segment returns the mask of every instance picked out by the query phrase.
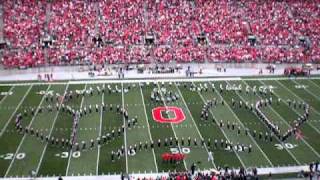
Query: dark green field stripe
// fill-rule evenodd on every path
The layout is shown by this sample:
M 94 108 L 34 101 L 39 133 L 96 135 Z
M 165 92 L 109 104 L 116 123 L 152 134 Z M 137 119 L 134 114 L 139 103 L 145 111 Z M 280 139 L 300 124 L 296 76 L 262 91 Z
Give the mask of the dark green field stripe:
M 105 145 L 101 146 L 100 150 L 99 169 L 99 174 L 115 174 L 125 173 L 126 171 L 126 165 L 125 156 L 123 156 L 118 160 L 116 156 L 115 159 L 116 159 L 113 163 L 111 160 L 111 152 L 113 151 L 115 152 L 123 146 L 124 146 L 124 140 L 123 136 L 119 136 L 121 137 L 117 137 L 109 143 Z M 116 106 L 118 105 L 122 106 L 122 94 L 120 93 L 113 93 L 109 94 L 108 89 L 105 93 L 104 99 L 104 103 L 109 105 L 109 107 L 112 103 L 113 109 L 112 113 L 109 109 L 103 113 L 102 128 L 102 135 L 107 133 L 111 133 L 110 128 L 115 130 L 116 133 L 119 127 L 120 128 L 121 128 L 123 124 L 123 118 L 121 114 L 116 113 Z M 121 88 L 121 84 L 115 84 L 120 88 Z M 110 86 L 113 87 L 113 90 L 115 85 L 114 84 Z
M 160 106 L 165 106 L 161 103 L 152 102 L 150 98 L 153 88 L 158 88 L 158 86 L 153 86 L 153 84 L 148 85 L 150 86 L 144 86 L 142 89 L 143 92 L 147 115 L 148 116 L 149 124 L 151 128 L 151 135 L 153 140 L 155 144 L 155 153 L 157 161 L 158 167 L 159 172 L 166 171 L 171 171 L 176 170 L 178 171 L 185 170 L 183 163 L 177 164 L 179 165 L 173 165 L 169 163 L 163 163 L 161 160 L 161 155 L 166 152 L 170 152 L 170 146 L 164 147 L 163 144 L 165 138 L 174 137 L 174 134 L 172 128 L 170 124 L 160 124 L 153 120 L 152 111 L 153 108 Z M 161 148 L 156 147 L 156 146 L 158 139 L 160 139 L 162 144 Z M 176 147 L 174 144 L 172 147 Z
M 61 147 L 53 146 L 48 146 L 38 173 L 39 176 L 50 176 L 65 175 L 66 169 L 68 162 L 68 158 L 62 158 L 61 156 L 57 156 L 57 154 L 61 154 L 63 152 L 69 152 L 69 149 L 67 148 L 62 149 Z M 67 131 L 54 131 L 52 132 L 52 136 L 60 139 L 62 138 L 66 139 L 70 139 L 72 124 L 73 120 L 71 115 L 68 115 L 64 112 L 60 112 L 56 121 L 55 127 L 54 128 L 58 129 L 63 128 L 63 129 L 67 128 Z M 80 103 L 81 105 L 82 96 L 78 97 L 80 98 L 73 97 L 73 99 L 64 104 L 69 105 L 79 109 Z M 66 91 L 71 91 L 80 90 L 84 88 L 84 85 L 69 85 L 68 90 Z
M 271 117 L 273 121 L 278 121 L 279 126 L 283 126 L 285 130 L 281 132 L 284 133 L 291 127 L 288 125 L 292 125 L 293 120 L 296 120 L 298 116 L 295 112 L 284 103 L 283 102 L 279 105 L 275 104 L 276 100 L 277 102 L 278 96 L 273 96 L 274 103 L 271 106 L 273 109 L 278 115 L 278 116 Z M 296 141 L 295 137 L 293 136 L 287 139 L 286 143 L 290 143 L 294 145 L 299 145 L 293 149 L 289 149 L 297 159 L 300 163 L 308 163 L 317 158 L 317 157 L 304 142 L 300 141 Z M 265 85 L 260 82 L 256 81 L 247 81 L 247 82 L 251 87 L 255 85 L 256 86 L 258 87 L 263 85 Z M 283 89 L 277 88 L 275 90 L 274 88 L 275 95 L 278 95 L 278 92 L 283 91 Z M 285 121 L 289 124 L 286 124 L 282 121 Z M 278 118 L 280 117 L 279 116 L 283 118 L 283 120 Z M 263 111 L 271 111 L 271 109 Z
M 301 129 L 303 133 L 306 138 L 304 139 L 319 153 L 320 151 L 320 143 L 318 139 L 319 135 L 319 134 L 308 122 L 301 127 Z M 273 81 L 267 82 L 269 81 L 263 81 L 264 83 L 278 87 L 275 91 L 281 98 L 286 99 L 293 99 L 298 100 L 291 92 L 281 86 L 279 81 Z M 281 81 L 281 83 L 285 83 L 284 85 L 293 92 L 295 92 L 293 90 L 295 89 L 293 84 L 288 83 L 290 82 L 285 82 Z M 312 120 L 319 120 L 319 116 L 313 112 L 311 111 L 309 121 Z M 308 103 L 311 101 L 304 98 L 301 98 L 306 101 Z M 282 89 L 282 91 L 276 90 L 281 87 Z M 298 114 L 295 112 L 293 113 L 296 115 Z M 303 113 L 298 113 L 300 114 L 302 114 Z
M 319 86 L 320 86 L 320 79 L 311 79 L 311 81 L 312 81 Z
M 285 151 L 279 152 L 272 146 L 270 142 L 267 142 L 263 140 L 255 140 L 273 164 L 274 165 L 283 165 L 294 164 L 295 162 L 293 158 L 286 152 Z M 249 111 L 251 110 L 247 110 L 244 108 L 233 108 L 234 112 L 243 123 L 246 126 L 251 130 L 256 130 L 258 133 L 261 132 L 264 134 L 269 131 L 266 126 L 262 123 L 260 119 L 256 118 L 258 117 Z M 237 102 L 238 102 L 243 99 L 241 99 L 234 91 L 229 91 L 223 90 L 225 91 L 221 94 L 226 101 L 229 105 L 231 108 L 232 106 L 232 98 Z M 226 82 L 222 82 L 223 86 L 224 88 L 226 84 Z M 242 91 L 243 95 L 246 92 Z M 283 157 L 284 158 L 279 158 L 279 157 Z
M 92 140 L 96 141 L 96 139 L 99 135 L 100 123 L 101 111 L 96 112 L 95 108 L 96 104 L 100 106 L 102 102 L 103 93 L 97 94 L 97 86 L 103 87 L 101 84 L 97 84 L 91 85 L 87 84 L 85 89 L 93 89 L 94 91 L 92 96 L 90 95 L 85 96 L 83 101 L 82 108 L 86 107 L 88 109 L 91 104 L 93 109 L 92 113 L 82 117 L 79 121 L 77 137 L 77 141 L 80 145 L 82 141 L 89 142 L 92 138 Z M 77 158 L 71 158 L 69 163 L 68 176 L 76 175 L 80 174 L 81 175 L 96 174 L 98 148 L 96 147 L 91 150 L 83 151 L 79 152 L 82 154 Z
M 13 88 L 12 92 L 14 93 L 5 98 L 7 99 L 4 99 L 0 106 L 0 132 L 6 129 L 4 129 L 7 123 L 10 119 L 10 118 L 13 114 L 20 102 L 26 93 L 29 87 L 30 86 L 24 86 L 17 88 Z M 20 108 L 24 105 L 22 104 L 21 103 Z
M 0 139 L 1 148 L 0 149 L 0 155 L 3 155 L 7 153 L 15 153 L 23 136 L 24 135 L 18 134 L 20 133 L 15 132 L 16 130 L 14 123 L 15 117 L 17 115 L 14 115 L 14 118 L 11 119 L 11 121 L 6 130 L 10 132 L 11 131 L 15 133 L 5 133 L 4 133 L 2 137 Z M 47 89 L 47 86 L 33 86 L 30 91 L 30 92 L 26 97 L 23 103 L 21 104 L 24 106 L 38 106 L 42 98 L 42 96 L 36 94 L 36 91 L 45 90 Z M 5 160 L 1 158 L 0 161 L 0 176 L 4 176 L 5 173 L 11 162 L 11 160 Z M 31 118 L 25 117 L 24 118 L 22 122 L 23 126 L 29 125 L 30 121 Z M 16 114 L 23 112 L 23 108 L 19 108 Z M 28 90 L 26 89 L 22 89 L 26 92 Z
M 204 94 L 207 98 L 209 97 L 212 99 L 216 98 L 218 102 L 218 106 L 212 109 L 212 111 L 215 117 L 219 122 L 221 119 L 224 124 L 222 128 L 224 131 L 229 140 L 235 144 L 236 143 L 242 143 L 246 145 L 247 146 L 252 145 L 252 149 L 257 149 L 248 154 L 247 151 L 243 152 L 239 152 L 237 153 L 240 157 L 243 163 L 244 164 L 248 167 L 263 167 L 270 166 L 271 163 L 269 162 L 267 157 L 265 156 L 264 152 L 259 149 L 259 145 L 255 142 L 255 140 L 252 136 L 248 135 L 245 134 L 245 129 L 247 128 L 241 121 L 233 111 L 231 107 L 227 104 L 223 105 L 221 105 L 221 100 L 224 100 L 222 96 L 218 93 L 218 90 L 215 90 L 215 92 L 210 91 L 201 93 Z M 234 123 L 236 125 L 235 130 L 229 129 L 228 129 L 226 124 L 229 122 L 230 124 Z M 240 133 L 239 135 L 237 131 L 239 127 L 240 129 Z M 220 84 L 216 83 L 216 87 L 220 86 L 218 85 Z M 259 159 L 259 161 L 256 160 Z
M 133 117 L 137 116 L 138 122 L 137 126 L 133 128 L 127 129 L 127 142 L 128 146 L 134 146 L 134 144 L 139 144 L 139 142 L 145 143 L 145 141 L 150 142 L 150 137 L 148 130 L 147 118 L 145 114 L 145 110 L 143 106 L 143 98 L 138 84 L 134 84 L 137 86 L 133 88 L 131 83 L 131 88 L 129 92 L 124 94 L 125 100 L 124 99 L 125 108 L 128 111 L 129 117 Z M 153 155 L 152 149 L 146 150 L 138 151 L 135 156 L 128 156 L 128 164 L 129 172 L 145 172 L 143 171 L 150 172 L 156 172 L 155 161 Z M 125 89 L 129 84 L 124 84 Z M 141 159 L 143 159 L 145 163 L 141 163 Z M 136 165 L 139 164 L 139 166 Z
M 0 86 L 0 101 L 1 103 L 2 99 L 7 95 L 2 95 L 1 93 L 6 92 L 8 92 L 11 88 L 11 86 Z
M 194 119 L 199 117 L 193 117 L 191 113 L 188 108 L 186 100 L 182 94 L 180 94 L 180 92 L 176 85 L 174 84 L 165 83 L 164 86 L 168 92 L 169 91 L 170 91 L 182 97 L 180 98 L 173 102 L 174 101 L 168 102 L 165 104 L 168 106 L 174 106 L 180 108 L 181 108 L 184 113 L 185 117 L 184 121 L 178 124 L 173 124 L 173 128 L 175 133 L 178 138 L 182 138 L 186 139 L 189 137 L 194 140 L 195 138 L 199 142 L 201 142 L 201 133 L 197 131 L 197 126 Z M 196 145 L 192 145 L 189 147 L 185 145 L 184 146 L 180 145 L 181 149 L 184 148 L 188 148 L 190 149 L 190 153 L 186 154 L 188 156 L 185 158 L 186 166 L 189 167 L 195 162 L 199 162 L 198 163 L 197 167 L 200 169 L 208 169 L 215 168 L 214 163 L 213 165 L 212 161 L 208 161 L 208 155 L 207 146 L 203 146 L 198 143 L 200 145 L 194 146 Z M 187 131 L 188 127 L 192 127 L 193 131 Z
M 15 160 L 7 176 L 28 176 L 32 170 L 36 170 L 46 143 L 41 141 L 40 139 L 35 137 L 36 136 L 27 135 L 24 140 L 20 148 L 18 153 L 25 153 L 26 157 L 21 160 Z M 43 110 L 42 112 L 37 114 L 33 122 L 31 127 L 42 132 L 49 133 L 52 125 L 57 114 L 57 110 L 54 108 L 52 112 L 48 112 L 47 110 Z M 65 85 L 51 85 L 49 90 L 55 93 L 63 94 L 65 89 Z M 41 105 L 43 107 L 54 104 L 50 101 L 43 101 Z
M 225 140 L 225 137 L 223 135 L 221 130 L 213 120 L 211 117 L 209 120 L 211 125 L 209 126 L 205 126 L 203 121 L 199 118 L 201 114 L 202 106 L 201 104 L 192 104 L 192 102 L 196 102 L 200 100 L 201 100 L 201 98 L 197 92 L 193 92 L 185 88 L 180 86 L 179 88 L 182 94 L 188 102 L 187 101 L 187 105 L 191 112 L 193 116 L 198 118 L 195 118 L 194 119 L 204 139 L 211 139 L 211 146 L 210 148 L 214 154 L 215 159 L 214 159 L 216 166 L 224 167 L 227 166 L 233 167 L 237 168 L 242 166 L 239 160 L 233 151 L 229 153 L 228 153 L 223 149 L 219 148 L 215 149 L 214 146 L 214 139 L 216 139 L 220 141 L 221 139 Z

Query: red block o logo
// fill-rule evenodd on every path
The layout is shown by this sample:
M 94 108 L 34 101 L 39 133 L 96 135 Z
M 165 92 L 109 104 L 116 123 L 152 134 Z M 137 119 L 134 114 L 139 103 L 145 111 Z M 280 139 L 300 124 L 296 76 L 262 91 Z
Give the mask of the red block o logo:
M 185 116 L 184 113 L 181 108 L 180 108 L 173 106 L 169 106 L 165 107 L 157 107 L 153 109 L 152 110 L 153 119 L 158 122 L 161 123 L 173 123 L 177 124 L 183 122 L 185 120 Z M 166 112 L 172 111 L 175 116 L 176 117 L 171 118 L 167 118 L 162 116 L 162 112 Z

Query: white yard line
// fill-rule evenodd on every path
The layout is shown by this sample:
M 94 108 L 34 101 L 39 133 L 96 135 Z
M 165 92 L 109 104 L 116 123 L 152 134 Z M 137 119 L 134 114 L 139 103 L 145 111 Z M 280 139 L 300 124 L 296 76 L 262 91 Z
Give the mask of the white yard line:
M 307 80 L 316 86 L 316 87 L 320 89 L 320 85 L 319 85 L 311 80 L 312 79 Z
M 73 150 L 72 151 L 72 147 L 69 152 L 69 156 L 66 170 L 66 176 L 68 176 L 70 164 Z M 80 109 L 81 109 L 83 105 L 85 97 L 86 96 L 83 96 L 81 102 L 79 110 Z M 86 83 L 84 89 L 86 89 L 87 85 Z M 79 119 L 80 121 L 80 118 Z
M 267 160 L 271 166 L 275 166 L 273 164 L 265 153 L 261 148 L 256 141 L 251 135 L 250 133 L 249 136 L 261 152 L 263 155 Z M 234 115 L 241 125 L 243 127 L 245 127 L 241 120 L 238 117 L 227 103 L 226 104 Z M 241 98 L 245 103 L 245 101 L 241 95 L 240 96 L 236 90 L 236 93 L 240 99 Z M 218 93 L 220 97 L 224 100 L 222 96 L 220 94 L 218 91 L 217 95 Z M 228 82 L 225 83 L 229 84 Z
M 99 173 L 99 165 L 100 155 L 101 145 L 98 145 L 98 152 L 97 156 L 96 171 L 96 175 L 100 174 Z M 102 133 L 102 126 L 103 112 L 103 108 L 101 105 L 100 120 L 100 126 L 99 133 L 99 137 L 101 137 Z M 102 103 L 104 103 L 104 91 L 102 94 Z
M 126 173 L 128 173 L 128 154 L 127 147 L 127 143 L 126 130 L 127 132 L 126 127 L 126 121 L 124 116 L 122 114 L 123 118 L 123 126 L 125 127 L 124 132 L 124 139 L 125 149 L 125 153 L 126 169 Z M 122 106 L 123 110 L 125 108 L 124 101 L 124 94 L 123 89 L 124 91 L 123 84 L 122 82 L 121 84 L 122 90 L 121 88 L 122 96 Z
M 286 124 L 289 129 L 291 127 L 288 123 L 278 112 L 273 109 L 273 107 L 270 107 L 270 108 L 272 111 L 273 112 Z M 288 152 L 293 159 L 300 165 L 301 165 L 300 161 L 296 158 L 292 152 L 287 148 L 285 147 L 287 146 L 282 146 L 286 148 L 283 148 Z M 257 96 L 261 99 L 262 99 L 264 98 L 260 97 L 257 93 L 256 96 Z M 283 144 L 283 142 L 281 141 L 276 137 L 281 144 Z M 244 80 L 243 82 L 248 86 L 249 86 Z M 260 82 L 265 85 L 267 84 L 264 84 L 261 80 Z M 306 143 L 305 140 L 304 143 Z
M 145 119 L 147 123 L 149 137 L 152 142 L 152 138 L 150 129 L 149 120 L 147 115 L 146 108 L 144 100 L 144 98 L 141 87 L 139 85 L 141 96 L 141 97 L 143 105 L 144 112 L 146 119 Z M 153 148 L 152 150 L 153 156 L 156 169 L 157 174 L 158 172 L 158 168 L 156 160 L 155 152 Z
M 16 106 L 15 110 L 10 117 L 3 128 L 2 129 L 0 133 L 0 136 L 1 138 L 6 129 L 13 117 L 17 112 L 17 111 L 25 99 L 26 97 L 29 93 L 32 88 L 33 85 L 31 85 L 23 97 L 20 101 L 18 105 Z
M 305 140 L 303 137 L 302 139 L 305 143 L 312 151 L 313 152 L 320 158 L 320 154 L 306 141 Z M 296 111 L 298 110 L 292 109 L 297 115 L 300 115 L 299 112 Z M 279 97 L 275 92 L 273 93 L 277 95 L 277 97 Z M 310 123 L 307 124 L 312 125 Z M 280 84 L 282 85 L 281 82 Z M 286 105 L 288 106 L 287 103 Z M 283 87 L 285 87 L 284 85 Z
M 0 107 L 1 105 L 9 95 L 8 93 L 7 95 L 6 95 L 2 98 L 0 102 Z M 11 86 L 11 89 L 10 87 L 9 92 L 11 92 L 14 88 L 16 86 Z
M 191 118 L 194 125 L 195 126 L 198 133 L 201 139 L 203 139 L 203 138 L 198 128 L 197 124 L 196 124 L 194 119 L 187 104 L 186 103 L 186 102 L 180 90 L 176 85 L 175 83 L 175 86 L 179 93 L 188 112 Z M 204 146 L 208 154 L 209 154 L 209 151 L 206 144 L 204 144 Z M 212 158 L 211 162 L 214 167 L 215 169 L 216 167 L 216 166 Z
M 293 95 L 300 100 L 304 101 L 301 97 L 297 95 L 291 90 L 281 83 L 282 82 L 276 81 L 277 83 L 283 87 Z M 311 126 L 319 135 L 320 133 L 320 131 L 309 122 L 307 120 L 307 124 Z M 320 114 L 320 113 L 310 106 L 310 107 L 315 113 Z M 295 111 L 297 115 L 301 115 L 300 114 L 297 110 L 293 109 L 294 111 L 294 113 Z
M 19 144 L 17 149 L 13 157 L 14 157 L 10 163 L 9 167 L 8 167 L 6 172 L 4 176 L 5 177 L 7 176 L 10 171 L 13 164 L 16 158 L 15 158 L 18 152 L 19 152 L 22 145 L 27 135 L 25 134 L 24 134 L 22 139 Z M 43 96 L 36 110 L 36 111 L 29 124 L 27 127 L 28 128 L 30 128 L 34 120 L 35 120 L 41 106 L 44 100 L 46 95 L 43 95 Z M 51 85 L 49 85 L 46 90 L 46 92 L 50 89 Z
M 320 101 L 320 100 L 319 96 L 315 94 L 306 88 L 304 88 L 304 91 L 306 91 L 312 96 L 318 100 Z M 300 85 L 297 81 L 293 80 L 294 83 L 298 85 Z M 315 110 L 313 111 L 317 111 L 315 112 L 320 115 L 320 111 L 319 113 L 318 111 L 313 108 L 311 108 Z M 296 96 L 300 97 L 299 95 Z M 303 98 L 299 98 L 301 99 Z
M 48 138 L 49 136 L 50 138 L 53 131 L 56 121 L 60 112 L 61 104 L 62 106 L 63 101 L 61 101 L 59 105 L 59 108 L 57 112 L 51 127 L 50 130 Z M 39 170 L 43 160 L 44 156 L 45 153 L 49 142 L 46 142 L 46 144 L 42 152 L 39 163 L 38 164 L 36 171 L 36 175 L 38 175 Z M 64 92 L 64 96 L 66 95 L 68 87 L 69 87 L 69 84 L 67 84 Z
M 157 82 L 159 93 L 160 91 L 161 100 L 163 100 L 164 106 L 167 107 L 167 105 L 166 105 L 164 97 L 163 97 L 161 89 L 159 83 Z M 177 138 L 177 136 L 172 124 L 171 122 L 170 125 L 174 134 L 175 138 Z M 183 160 L 186 171 L 188 169 L 186 164 L 185 160 Z M 180 152 L 182 152 L 181 149 L 181 147 L 179 143 L 178 142 L 178 147 Z
M 243 167 L 246 167 L 244 163 L 237 152 L 233 149 L 232 149 L 235 154 L 239 160 Z M 221 127 L 220 129 L 226 139 L 230 142 L 231 142 L 230 140 L 223 129 Z M 200 92 L 198 92 L 198 94 L 203 102 L 204 103 L 206 102 L 204 98 Z M 211 109 L 209 110 L 211 115 L 215 120 L 216 118 L 214 115 L 214 114 Z M 223 101 L 224 99 L 220 96 Z M 228 105 L 227 103 L 224 104 Z M 230 110 L 233 112 L 231 109 Z M 235 114 L 234 115 L 236 118 Z

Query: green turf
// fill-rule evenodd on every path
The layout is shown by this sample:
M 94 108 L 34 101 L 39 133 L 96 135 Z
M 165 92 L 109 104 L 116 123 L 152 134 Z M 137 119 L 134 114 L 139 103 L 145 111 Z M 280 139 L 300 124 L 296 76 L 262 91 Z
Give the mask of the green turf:
M 196 163 L 198 169 L 207 169 L 227 166 L 237 168 L 242 167 L 271 167 L 307 164 L 320 158 L 320 144 L 318 140 L 320 133 L 320 80 L 315 79 L 279 80 L 265 78 L 261 80 L 249 78 L 242 81 L 219 81 L 203 82 L 167 83 L 151 83 L 142 87 L 137 83 L 114 83 L 110 84 L 111 88 L 125 89 L 131 87 L 128 92 L 109 93 L 108 89 L 105 92 L 81 95 L 63 103 L 77 109 L 92 106 L 93 112 L 83 116 L 80 120 L 76 138 L 77 142 L 94 140 L 115 130 L 115 136 L 109 143 L 90 148 L 88 142 L 86 150 L 77 151 L 66 147 L 62 148 L 40 140 L 34 136 L 19 134 L 14 125 L 16 115 L 27 109 L 56 105 L 57 101 L 46 101 L 44 96 L 37 94 L 37 92 L 46 90 L 61 94 L 67 91 L 71 91 L 101 87 L 105 84 L 80 84 L 38 85 L 27 85 L 23 86 L 13 85 L 0 86 L 0 93 L 12 91 L 12 95 L 0 95 L 0 177 L 29 176 L 31 171 L 35 171 L 37 176 L 78 175 L 95 175 L 110 174 L 179 171 L 189 169 L 192 163 Z M 255 104 L 258 100 L 273 97 L 272 105 L 261 109 L 266 116 L 279 126 L 282 133 L 290 128 L 294 120 L 303 113 L 302 109 L 289 107 L 285 100 L 289 99 L 306 102 L 311 106 L 310 119 L 301 128 L 304 136 L 304 140 L 296 140 L 294 136 L 290 137 L 286 142 L 282 143 L 274 136 L 272 142 L 253 136 L 253 131 L 265 133 L 270 131 L 266 125 L 258 118 L 256 114 L 247 109 L 232 106 L 232 98 L 237 102 L 241 101 Z M 22 125 L 31 127 L 38 130 L 46 136 L 69 139 L 72 129 L 72 116 L 60 109 L 53 108 L 52 113 L 44 109 L 42 113 L 35 111 L 34 118 L 30 114 L 23 118 Z M 179 124 L 161 123 L 154 121 L 151 109 L 161 106 L 175 106 L 182 109 L 186 119 Z M 176 102 L 155 102 L 151 100 L 151 92 L 159 86 L 180 96 Z M 127 148 L 141 143 L 148 143 L 148 149 L 137 150 L 134 155 L 123 155 L 118 159 L 115 155 L 115 161 L 111 162 L 111 151 L 115 152 L 123 146 Z M 161 154 L 177 150 L 186 153 L 186 160 L 177 164 L 166 163 L 162 161 Z M 122 106 L 128 111 L 129 119 L 138 117 L 138 124 L 125 129 L 125 133 L 117 134 L 124 124 L 128 126 L 122 115 L 116 111 L 117 105 Z M 252 145 L 252 152 L 232 150 L 220 146 L 221 139 L 236 144 Z M 266 95 L 249 93 L 245 93 L 245 87 L 258 87 L 272 84 L 274 93 Z M 206 101 L 217 99 L 217 105 L 209 109 L 209 120 L 200 119 L 201 110 Z M 225 85 L 242 85 L 242 92 L 232 90 L 219 92 L 219 84 Z M 162 145 L 165 139 L 170 137 L 178 139 L 180 143 L 166 146 Z M 208 85 L 208 91 L 191 91 L 189 87 L 193 84 L 198 87 Z M 103 101 L 107 106 L 106 112 L 100 108 L 95 112 L 95 105 L 101 105 Z M 208 151 L 212 151 L 214 155 L 214 162 L 207 161 Z M 175 115 L 171 112 L 162 115 L 166 118 L 170 118 Z M 226 123 L 235 124 L 235 130 L 226 127 Z M 189 136 L 192 140 L 191 146 L 186 142 Z M 279 97 L 283 100 L 278 106 L 276 102 Z M 161 147 L 156 146 L 159 138 L 162 143 Z M 199 142 L 197 146 L 193 145 L 194 138 Z M 150 148 L 150 141 L 154 142 L 154 149 Z M 297 85 L 303 85 L 307 88 L 298 89 Z M 217 147 L 213 146 L 215 140 L 219 141 Z M 211 89 L 211 84 L 215 85 L 215 90 Z M 249 130 L 249 134 L 245 135 L 245 129 Z M 220 120 L 225 126 L 220 127 Z M 201 145 L 202 138 L 206 144 Z M 277 149 L 281 146 L 287 147 L 283 149 Z M 180 141 L 184 138 L 184 144 Z M 210 146 L 206 143 L 210 140 Z

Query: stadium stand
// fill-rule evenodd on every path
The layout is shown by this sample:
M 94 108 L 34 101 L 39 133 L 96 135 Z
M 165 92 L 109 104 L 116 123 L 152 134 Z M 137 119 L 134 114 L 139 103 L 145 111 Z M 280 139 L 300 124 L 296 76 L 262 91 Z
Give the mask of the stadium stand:
M 319 62 L 320 56 L 319 50 L 320 30 L 320 9 L 315 1 L 263 1 L 259 0 L 243 1 L 174 0 L 158 1 L 149 0 L 99 1 L 44 1 L 29 0 L 16 2 L 7 0 L 3 1 L 4 21 L 3 35 L 7 45 L 2 52 L 2 62 L 6 68 L 42 66 L 46 64 L 59 65 L 92 63 L 96 64 L 113 63 L 147 63 L 156 62 L 163 63 L 173 61 L 180 63 L 199 62 L 265 62 L 269 63 L 280 62 L 292 63 L 297 62 Z

